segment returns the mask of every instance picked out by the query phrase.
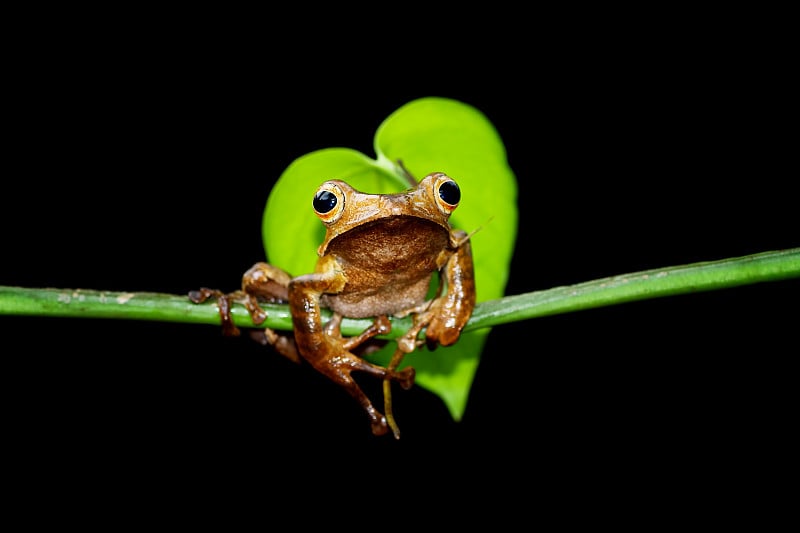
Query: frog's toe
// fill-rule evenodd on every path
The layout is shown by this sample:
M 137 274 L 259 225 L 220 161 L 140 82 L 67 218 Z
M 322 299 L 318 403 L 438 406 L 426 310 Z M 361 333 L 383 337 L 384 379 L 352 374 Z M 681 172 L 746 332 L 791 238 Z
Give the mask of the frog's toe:
M 251 318 L 254 324 L 259 325 L 263 323 L 266 320 L 267 316 L 266 312 L 259 308 L 251 311 Z
M 396 372 L 394 377 L 396 380 L 404 390 L 408 390 L 413 386 L 415 378 L 415 369 L 412 367 L 407 367 L 402 370 Z
M 222 291 L 211 289 L 206 287 L 202 287 L 201 289 L 189 291 L 188 296 L 190 300 L 194 303 L 199 304 L 203 303 L 210 298 L 213 297 L 217 298 L 223 295 Z
M 380 436 L 384 435 L 388 432 L 389 428 L 387 423 L 386 416 L 380 415 L 372 419 L 371 424 L 371 429 L 374 436 Z
M 203 294 L 201 290 L 193 290 L 188 293 L 188 296 L 192 302 L 197 304 L 202 303 L 207 299 L 207 296 Z

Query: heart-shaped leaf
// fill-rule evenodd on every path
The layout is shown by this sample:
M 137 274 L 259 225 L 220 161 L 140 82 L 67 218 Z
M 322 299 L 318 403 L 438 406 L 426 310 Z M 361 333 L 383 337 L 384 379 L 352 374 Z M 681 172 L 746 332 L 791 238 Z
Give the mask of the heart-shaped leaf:
M 316 251 L 324 236 L 324 227 L 313 213 L 311 203 L 314 192 L 323 181 L 335 178 L 344 180 L 357 189 L 369 193 L 392 193 L 409 188 L 398 161 L 417 179 L 436 171 L 445 172 L 459 183 L 462 194 L 461 203 L 451 218 L 452 226 L 473 233 L 472 242 L 478 301 L 500 298 L 504 293 L 517 230 L 517 197 L 515 176 L 508 165 L 504 146 L 494 127 L 484 115 L 472 106 L 451 99 L 431 97 L 412 101 L 391 114 L 379 127 L 375 137 L 375 160 L 351 149 L 332 148 L 315 151 L 296 159 L 281 175 L 270 195 L 265 209 L 262 230 L 268 261 L 294 275 L 313 271 L 317 258 Z M 416 383 L 440 396 L 456 421 L 462 417 L 488 329 L 464 333 L 456 345 L 431 351 L 421 349 L 406 357 L 404 364 L 416 368 Z M 390 347 L 369 357 L 375 362 L 386 364 L 394 348 Z

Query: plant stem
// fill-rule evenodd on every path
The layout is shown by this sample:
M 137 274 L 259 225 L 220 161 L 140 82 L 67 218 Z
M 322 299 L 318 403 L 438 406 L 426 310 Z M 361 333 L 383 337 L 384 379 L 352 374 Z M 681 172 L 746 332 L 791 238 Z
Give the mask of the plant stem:
M 465 331 L 543 316 L 570 312 L 646 299 L 683 294 L 800 277 L 800 247 L 739 257 L 650 270 L 604 278 L 587 282 L 516 295 L 478 303 Z M 220 319 L 215 302 L 194 305 L 186 296 L 146 292 L 130 293 L 80 289 L 30 288 L 0 286 L 0 315 L 48 316 L 162 321 L 219 325 Z M 263 305 L 269 318 L 260 326 L 289 331 L 292 327 L 288 305 Z M 344 319 L 341 332 L 347 336 L 359 334 L 372 322 L 367 319 Z M 256 327 L 244 307 L 237 304 L 232 307 L 233 322 L 241 327 Z M 403 334 L 411 324 L 410 318 L 392 319 L 393 330 L 386 338 L 394 338 Z
M 471 329 L 485 326 L 624 303 L 633 301 L 700 292 L 800 277 L 800 247 L 739 257 L 649 270 L 609 277 L 582 283 L 508 297 L 482 303 L 480 311 L 475 313 L 467 326 Z

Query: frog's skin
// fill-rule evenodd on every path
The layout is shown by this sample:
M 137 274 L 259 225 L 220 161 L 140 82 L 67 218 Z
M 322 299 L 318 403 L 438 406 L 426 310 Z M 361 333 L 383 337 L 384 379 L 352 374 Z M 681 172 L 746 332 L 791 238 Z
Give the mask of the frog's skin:
M 272 344 L 281 353 L 298 362 L 304 359 L 320 372 L 343 387 L 362 405 L 370 419 L 373 435 L 384 435 L 392 425 L 396 438 L 399 434 L 394 423 L 376 409 L 350 374 L 354 371 L 361 371 L 386 380 L 395 380 L 406 390 L 414 384 L 414 370 L 410 367 L 397 371 L 402 355 L 412 351 L 423 342 L 418 340 L 419 333 L 425 329 L 425 341 L 430 348 L 455 344 L 472 313 L 476 300 L 473 267 L 469 237 L 464 231 L 452 229 L 447 219 L 460 202 L 460 191 L 455 181 L 439 172 L 428 175 L 412 188 L 397 194 L 367 194 L 356 190 L 343 181 L 331 180 L 320 185 L 313 199 L 314 210 L 327 228 L 325 239 L 318 249 L 319 258 L 313 273 L 295 277 L 268 263 L 258 262 L 243 275 L 241 290 L 228 294 L 205 288 L 190 293 L 190 298 L 198 304 L 212 296 L 217 298 L 226 334 L 239 334 L 230 317 L 231 301 L 242 302 L 257 325 L 267 319 L 258 302 L 288 302 L 293 320 L 293 336 L 279 335 L 269 329 L 264 330 L 262 342 Z M 413 327 L 398 340 L 398 350 L 388 368 L 369 363 L 352 352 L 355 348 L 377 335 L 388 333 L 391 327 L 388 316 L 403 316 L 413 314 Z M 358 336 L 344 339 L 339 331 L 342 317 L 356 318 L 375 317 L 373 324 Z M 427 301 L 426 296 L 434 273 L 443 276 L 445 290 Z M 321 308 L 332 310 L 332 320 L 323 324 Z

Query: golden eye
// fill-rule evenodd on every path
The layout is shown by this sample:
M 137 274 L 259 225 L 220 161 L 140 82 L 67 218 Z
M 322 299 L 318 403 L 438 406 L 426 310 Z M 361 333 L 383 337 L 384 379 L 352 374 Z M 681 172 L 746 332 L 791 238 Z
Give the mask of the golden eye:
M 332 223 L 339 219 L 344 210 L 345 202 L 345 194 L 341 187 L 334 182 L 330 181 L 322 184 L 318 189 L 313 198 L 313 207 L 318 217 L 325 223 Z

